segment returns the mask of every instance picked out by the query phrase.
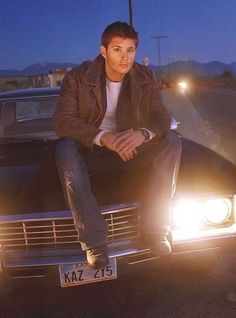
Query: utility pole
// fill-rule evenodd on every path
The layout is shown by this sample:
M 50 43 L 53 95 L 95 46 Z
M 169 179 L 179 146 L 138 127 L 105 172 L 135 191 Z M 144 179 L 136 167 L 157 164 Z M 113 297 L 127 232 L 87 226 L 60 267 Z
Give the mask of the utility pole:
M 133 7 L 132 0 L 129 0 L 129 21 L 131 26 L 133 26 Z
M 161 55 L 160 40 L 168 37 L 165 35 L 159 35 L 157 36 L 151 36 L 151 38 L 157 40 L 158 48 L 158 58 L 159 74 L 159 80 L 161 80 Z

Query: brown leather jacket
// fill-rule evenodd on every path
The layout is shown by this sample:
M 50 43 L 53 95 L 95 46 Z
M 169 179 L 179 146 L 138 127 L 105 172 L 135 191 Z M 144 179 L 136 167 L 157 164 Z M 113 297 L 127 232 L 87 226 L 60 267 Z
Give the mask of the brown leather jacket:
M 87 147 L 92 147 L 94 138 L 100 131 L 99 127 L 104 117 L 106 110 L 105 70 L 103 57 L 99 55 L 93 62 L 88 61 L 81 64 L 67 73 L 63 81 L 60 97 L 57 109 L 54 115 L 54 129 L 59 137 L 70 137 L 80 142 Z M 157 83 L 153 77 L 152 72 L 145 66 L 135 63 L 129 73 L 125 75 L 118 101 L 116 114 L 117 130 L 121 131 L 133 128 L 135 130 L 139 128 L 146 128 L 156 133 L 156 138 L 161 139 L 166 133 L 170 126 L 170 117 L 161 100 Z

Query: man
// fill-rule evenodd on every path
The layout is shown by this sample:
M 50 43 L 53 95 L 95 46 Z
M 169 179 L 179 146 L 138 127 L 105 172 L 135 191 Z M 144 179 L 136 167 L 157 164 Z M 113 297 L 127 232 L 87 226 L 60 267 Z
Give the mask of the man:
M 108 264 L 108 258 L 106 241 L 107 233 L 107 225 L 99 211 L 96 200 L 92 191 L 88 175 L 109 171 L 132 171 L 149 166 L 150 178 L 146 188 L 145 199 L 143 203 L 143 235 L 153 252 L 166 255 L 170 253 L 171 248 L 166 236 L 169 229 L 169 209 L 180 158 L 181 146 L 180 139 L 176 134 L 169 132 L 170 118 L 161 101 L 157 84 L 154 79 L 151 71 L 144 66 L 135 63 L 135 56 L 138 43 L 138 34 L 131 26 L 126 23 L 118 21 L 106 27 L 102 35 L 100 54 L 93 62 L 85 62 L 68 72 L 63 81 L 60 98 L 54 117 L 54 124 L 57 135 L 62 138 L 57 144 L 55 158 L 66 199 L 72 212 L 82 249 L 86 251 L 87 260 L 89 265 L 94 268 L 102 268 Z

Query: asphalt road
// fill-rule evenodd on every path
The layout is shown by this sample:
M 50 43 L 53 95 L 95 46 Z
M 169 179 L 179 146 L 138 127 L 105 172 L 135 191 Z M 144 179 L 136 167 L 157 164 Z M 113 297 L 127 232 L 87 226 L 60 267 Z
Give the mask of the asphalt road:
M 203 145 L 215 151 L 231 162 L 236 164 L 236 98 L 236 91 L 225 89 L 209 89 L 200 88 L 196 89 L 193 89 L 186 93 L 185 95 L 177 90 L 166 90 L 162 92 L 164 103 L 178 122 L 180 122 L 178 130 L 185 137 Z
M 223 266 L 211 266 L 211 270 L 203 269 L 201 260 L 196 261 L 176 261 L 169 263 L 163 270 L 156 261 L 148 265 L 133 266 L 126 275 L 120 276 L 117 280 L 69 288 L 62 288 L 54 285 L 58 283 L 58 276 L 55 275 L 54 280 L 26 281 L 22 285 L 17 284 L 9 296 L 1 297 L 0 308 L 0 317 L 55 317 L 59 318 L 70 317 L 88 318 L 93 317 L 129 317 L 194 318 L 234 318 L 236 314 L 236 305 L 227 303 L 224 299 L 225 293 L 232 278 L 232 273 L 225 279 L 225 273 L 230 271 Z
M 217 89 L 211 90 L 203 89 L 197 91 L 190 96 L 190 99 L 200 115 L 209 126 L 220 138 L 218 146 L 222 148 L 226 152 L 233 163 L 236 164 L 236 106 L 236 91 L 233 91 L 225 89 Z

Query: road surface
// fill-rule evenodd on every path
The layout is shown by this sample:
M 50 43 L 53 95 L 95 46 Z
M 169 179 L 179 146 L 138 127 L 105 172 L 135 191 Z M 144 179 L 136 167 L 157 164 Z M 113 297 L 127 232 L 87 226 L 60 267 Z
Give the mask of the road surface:
M 225 89 L 209 89 L 199 88 L 186 93 L 185 95 L 177 90 L 166 90 L 162 91 L 162 95 L 164 103 L 176 120 L 180 122 L 178 131 L 185 137 L 203 145 L 215 151 L 236 165 L 236 91 Z
M 227 279 L 232 279 L 232 277 L 225 279 L 225 273 L 229 271 L 221 265 L 217 267 L 212 266 L 212 271 L 199 270 L 197 264 L 182 262 L 172 263 L 164 269 L 160 269 L 155 261 L 149 265 L 143 264 L 141 268 L 133 266 L 128 273 L 117 280 L 78 287 L 64 288 L 57 287 L 53 284 L 58 282 L 58 276 L 55 276 L 55 281 L 37 281 L 31 282 L 28 280 L 23 284 L 16 286 L 10 296 L 1 297 L 0 308 L 0 317 L 27 317 L 57 318 L 72 317 L 90 318 L 116 317 L 181 318 L 236 318 L 236 305 L 227 303 L 224 299 L 224 295 L 228 287 Z

